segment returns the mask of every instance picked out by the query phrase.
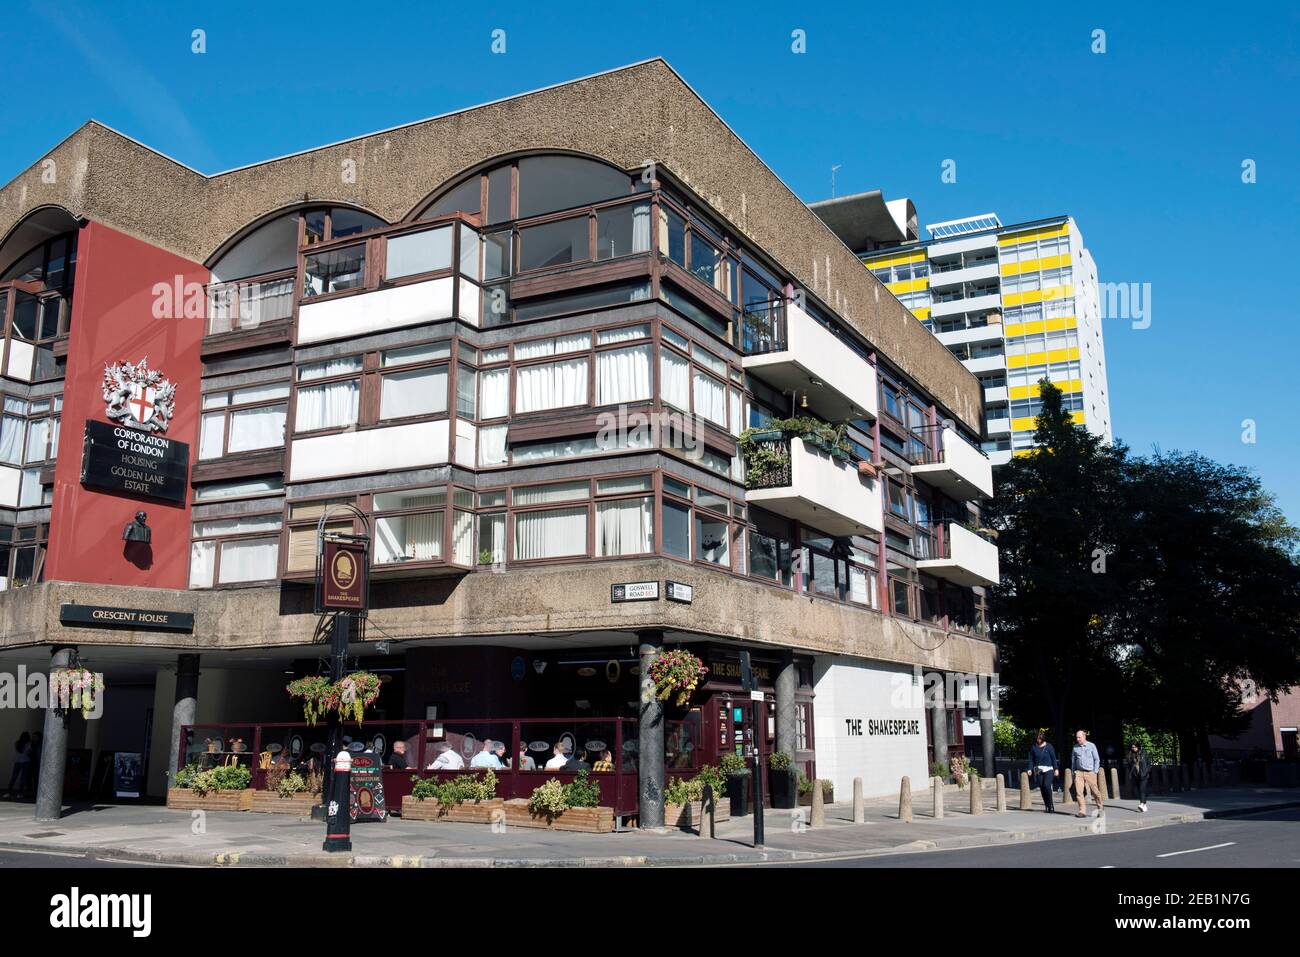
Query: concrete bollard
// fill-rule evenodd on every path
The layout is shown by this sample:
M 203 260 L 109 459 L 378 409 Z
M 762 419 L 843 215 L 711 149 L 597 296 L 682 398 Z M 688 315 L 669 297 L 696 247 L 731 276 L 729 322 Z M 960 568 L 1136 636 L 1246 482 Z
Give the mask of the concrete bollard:
M 1063 790 L 1062 801 L 1068 803 L 1072 798 L 1071 792 L 1073 784 L 1073 774 L 1072 769 L 1067 767 L 1063 771 Z
M 1005 813 L 1007 809 L 1005 782 L 1004 776 L 1001 772 L 995 776 L 996 798 L 996 811 L 999 813 Z
M 810 820 L 810 827 L 825 827 L 825 816 L 824 797 L 821 780 L 816 778 L 813 782 L 812 802 Z
M 972 815 L 978 815 L 983 813 L 981 789 L 979 779 L 973 778 L 969 778 L 970 805 L 969 810 Z
M 1029 777 L 1028 771 L 1021 771 L 1019 780 L 1020 810 L 1027 811 L 1032 809 L 1032 804 Z
M 901 823 L 911 823 L 913 819 L 912 812 L 912 798 L 910 780 L 909 776 L 903 776 L 901 780 L 899 796 L 899 809 L 898 818 Z
M 1121 795 L 1119 772 L 1117 768 L 1113 767 L 1110 770 L 1110 781 L 1112 797 L 1118 801 Z
M 944 816 L 944 807 L 943 784 L 942 779 L 937 776 L 932 779 L 932 816 L 937 819 L 942 819 Z
M 863 793 L 863 783 L 860 777 L 853 778 L 853 821 L 858 824 L 865 823 L 865 809 Z
M 1104 802 L 1110 799 L 1108 792 L 1106 770 L 1103 768 L 1098 768 L 1097 772 L 1098 790 L 1099 797 Z
M 704 792 L 701 803 L 701 814 L 699 825 L 698 836 L 702 838 L 711 839 L 715 837 L 715 822 L 716 796 L 713 792 L 711 785 L 705 785 Z

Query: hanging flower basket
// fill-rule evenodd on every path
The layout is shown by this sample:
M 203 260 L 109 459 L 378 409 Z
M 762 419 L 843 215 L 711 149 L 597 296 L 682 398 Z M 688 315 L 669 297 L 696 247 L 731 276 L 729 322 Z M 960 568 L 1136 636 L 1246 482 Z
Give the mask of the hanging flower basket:
M 380 681 L 377 675 L 367 672 L 355 672 L 346 676 L 330 689 L 327 695 L 327 707 L 338 709 L 341 720 L 350 718 L 359 724 L 363 722 L 365 709 L 377 700 L 380 689 Z
M 650 666 L 650 676 L 655 685 L 656 695 L 659 700 L 667 700 L 671 695 L 676 694 L 675 703 L 679 706 L 685 706 L 696 687 L 708 670 L 700 659 L 688 651 L 679 648 L 667 651 L 659 655 Z
M 290 682 L 285 688 L 292 698 L 302 698 L 305 719 L 309 725 L 314 726 L 319 718 L 327 709 L 325 700 L 331 684 L 324 676 L 308 676 Z
M 83 717 L 87 717 L 102 704 L 101 696 L 104 690 L 103 677 L 83 668 L 58 668 L 50 671 L 49 678 L 51 698 L 56 705 L 62 707 L 72 707 L 75 702 L 79 704 Z

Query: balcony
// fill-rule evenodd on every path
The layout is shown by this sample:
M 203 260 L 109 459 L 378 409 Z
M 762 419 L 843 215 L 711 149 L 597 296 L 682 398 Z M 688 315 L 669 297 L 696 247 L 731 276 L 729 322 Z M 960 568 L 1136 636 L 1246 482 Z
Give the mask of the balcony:
M 942 490 L 955 499 L 967 501 L 980 497 L 991 498 L 993 491 L 991 466 L 986 456 L 977 448 L 966 441 L 953 429 L 945 427 L 941 430 L 941 446 L 933 455 L 934 461 L 914 466 L 912 470 L 913 477 Z
M 747 501 L 786 517 L 806 524 L 833 536 L 878 533 L 883 530 L 880 481 L 861 475 L 853 463 L 816 447 L 811 441 L 795 436 L 777 437 L 780 433 L 765 433 L 773 438 L 757 441 L 755 454 L 747 464 Z
M 999 291 L 995 289 L 990 292 L 980 292 L 972 296 L 954 298 L 943 301 L 936 299 L 932 302 L 931 316 L 935 319 L 967 312 L 978 312 L 995 311 L 1001 309 L 1001 299 Z
M 874 419 L 878 412 L 878 393 L 875 369 L 843 341 L 791 301 L 782 301 L 746 312 L 743 327 L 744 368 L 780 390 L 807 394 L 809 409 L 831 422 L 868 416 Z
M 930 286 L 934 289 L 997 278 L 999 268 L 997 258 L 994 256 L 987 261 L 958 268 L 943 270 L 937 270 L 931 274 Z
M 916 561 L 917 569 L 928 574 L 965 587 L 997 585 L 1000 579 L 998 552 L 997 547 L 956 522 L 948 522 L 941 525 L 942 541 L 939 551 L 940 557 Z

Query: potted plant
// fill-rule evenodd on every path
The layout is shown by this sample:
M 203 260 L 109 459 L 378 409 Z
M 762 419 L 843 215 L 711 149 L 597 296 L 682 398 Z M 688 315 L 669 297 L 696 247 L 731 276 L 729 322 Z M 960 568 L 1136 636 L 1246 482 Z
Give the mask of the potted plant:
M 797 804 L 796 783 L 792 770 L 792 759 L 787 752 L 778 750 L 770 753 L 768 757 L 769 781 L 769 792 L 772 807 L 782 809 L 794 808 Z
M 698 657 L 683 648 L 676 648 L 664 652 L 657 656 L 650 666 L 650 678 L 654 682 L 657 698 L 664 702 L 672 695 L 676 695 L 675 702 L 679 707 L 687 705 L 691 694 L 709 670 Z
M 322 772 L 300 773 L 282 766 L 267 769 L 265 776 L 265 788 L 253 793 L 250 810 L 257 812 L 309 815 L 314 804 L 318 802 L 322 788 L 323 776 Z
M 245 811 L 251 807 L 253 792 L 249 787 L 253 773 L 248 767 L 237 765 L 221 765 L 204 771 L 195 764 L 190 764 L 176 771 L 167 795 L 167 808 L 186 809 Z
M 950 770 L 941 762 L 935 761 L 930 764 L 929 772 L 932 779 L 937 777 L 946 782 Z
M 801 771 L 798 774 L 798 782 L 799 804 L 803 806 L 811 806 L 814 782 Z M 833 803 L 834 797 L 833 784 L 830 780 L 822 779 L 821 783 L 823 800 L 825 804 Z
M 747 798 L 749 780 L 751 773 L 744 758 L 740 755 L 732 753 L 722 754 L 719 763 L 720 770 L 726 777 L 726 793 L 730 803 L 730 817 L 740 817 L 748 813 Z
M 727 778 L 717 766 L 704 766 L 693 778 L 672 778 L 664 789 L 664 804 L 665 824 L 670 827 L 687 828 L 699 826 L 704 818 L 704 799 L 706 786 L 712 791 L 715 823 L 730 819 L 730 803 L 723 799 Z
M 491 549 L 484 548 L 480 551 L 479 558 L 479 565 L 489 565 L 493 564 L 493 554 Z
M 403 820 L 448 821 L 470 823 L 492 823 L 503 816 L 503 800 L 496 797 L 497 779 L 494 773 L 490 770 L 481 776 L 470 774 L 459 775 L 446 782 L 434 777 L 423 779 L 416 776 L 411 794 L 402 800 L 401 811 Z
M 608 833 L 614 830 L 614 808 L 599 805 L 599 784 L 590 780 L 586 771 L 580 771 L 572 782 L 566 785 L 553 778 L 536 788 L 528 800 L 517 799 L 505 802 L 505 822 L 519 826 L 587 832 Z

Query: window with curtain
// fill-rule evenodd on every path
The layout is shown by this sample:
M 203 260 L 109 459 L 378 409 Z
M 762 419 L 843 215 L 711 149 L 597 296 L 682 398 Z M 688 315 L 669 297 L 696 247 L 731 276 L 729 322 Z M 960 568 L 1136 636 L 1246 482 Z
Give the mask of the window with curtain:
M 597 345 L 611 345 L 648 338 L 650 334 L 650 327 L 645 324 L 601 330 L 597 332 Z
M 519 343 L 514 346 L 515 359 L 521 361 L 587 350 L 591 345 L 590 333 L 580 333 Z
M 585 356 L 554 362 L 518 367 L 515 403 L 515 411 L 520 414 L 548 409 L 587 404 L 588 398 L 589 361 Z
M 601 557 L 639 554 L 653 551 L 654 504 L 651 496 L 633 499 L 599 502 L 596 506 L 596 555 Z
M 202 521 L 193 523 L 194 540 L 191 546 L 190 588 L 210 588 L 215 584 L 232 584 L 272 580 L 278 576 L 279 535 L 281 524 L 281 515 L 274 514 Z
M 381 565 L 412 561 L 432 561 L 442 558 L 443 519 L 447 495 L 445 488 L 419 489 L 377 493 L 374 497 L 372 507 L 375 513 L 374 564 Z
M 516 560 L 533 560 L 586 554 L 588 510 L 585 506 L 521 512 L 515 513 L 514 556 Z
M 478 439 L 479 445 L 478 462 L 479 466 L 487 466 L 505 464 L 508 460 L 507 437 L 508 429 L 506 425 L 480 427 L 478 431 Z
M 723 383 L 704 373 L 697 370 L 693 374 L 695 413 L 709 421 L 726 428 L 727 422 L 727 391 Z
M 392 419 L 447 412 L 448 366 L 443 365 L 388 373 L 382 376 L 380 419 Z
M 223 584 L 270 580 L 276 578 L 277 573 L 279 538 L 238 540 L 222 543 L 219 582 Z
M 684 411 L 690 411 L 690 365 L 689 360 L 668 349 L 662 349 L 660 356 L 660 369 L 662 398 L 664 402 Z
M 17 466 L 22 463 L 26 425 L 25 415 L 27 410 L 27 403 L 23 400 L 5 397 L 3 405 L 4 413 L 0 421 L 0 461 Z
M 728 540 L 728 523 L 724 520 L 714 518 L 697 512 L 695 524 L 696 550 L 695 559 L 725 566 L 730 566 Z
M 597 359 L 596 405 L 606 405 L 627 403 L 651 398 L 653 388 L 651 368 L 652 346 L 643 345 L 628 348 L 598 352 Z
M 506 561 L 506 513 L 493 513 L 478 515 L 478 563 L 483 564 L 498 564 Z
M 470 367 L 462 364 L 457 369 L 457 416 L 472 419 L 477 418 L 477 371 Z
M 480 405 L 479 417 L 484 420 L 504 417 L 509 414 L 509 387 L 510 379 L 509 368 L 502 368 L 484 370 L 479 373 Z
M 229 454 L 284 446 L 287 404 L 290 388 L 288 383 L 281 382 L 258 385 L 234 390 L 205 393 L 202 399 L 203 413 L 201 420 L 199 457 L 202 461 Z
M 359 384 L 355 379 L 298 389 L 295 430 L 301 432 L 348 426 L 356 423 L 358 415 Z

